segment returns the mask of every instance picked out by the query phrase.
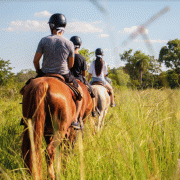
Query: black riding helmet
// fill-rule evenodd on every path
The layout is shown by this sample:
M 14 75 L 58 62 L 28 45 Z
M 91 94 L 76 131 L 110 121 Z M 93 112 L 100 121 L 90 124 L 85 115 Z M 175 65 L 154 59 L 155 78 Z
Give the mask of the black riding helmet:
M 50 29 L 54 30 L 55 29 L 59 27 L 64 27 L 65 29 L 66 25 L 66 18 L 63 14 L 57 13 L 55 14 L 53 14 L 50 18 L 48 24 L 49 22 Z
M 97 48 L 95 51 L 95 55 L 97 56 L 98 55 L 102 55 L 103 57 L 104 53 L 103 50 L 101 48 Z
M 72 41 L 75 47 L 81 48 L 80 47 L 82 43 L 81 38 L 77 36 L 72 36 L 70 39 L 70 41 Z

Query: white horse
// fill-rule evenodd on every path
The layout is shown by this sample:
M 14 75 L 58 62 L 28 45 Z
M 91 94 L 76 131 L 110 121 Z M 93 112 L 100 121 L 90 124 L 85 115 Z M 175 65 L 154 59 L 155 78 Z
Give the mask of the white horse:
M 108 93 L 106 88 L 104 86 L 100 85 L 92 85 L 93 90 L 94 90 L 96 102 L 96 107 L 99 115 L 98 120 L 98 124 L 97 122 L 96 127 L 97 131 L 101 130 L 100 129 L 104 124 L 104 119 L 109 107 L 110 103 L 110 97 Z

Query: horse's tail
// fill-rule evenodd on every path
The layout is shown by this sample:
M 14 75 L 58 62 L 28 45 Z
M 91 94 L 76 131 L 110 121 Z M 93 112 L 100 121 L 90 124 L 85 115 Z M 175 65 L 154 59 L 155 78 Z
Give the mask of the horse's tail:
M 23 152 L 23 155 L 25 155 L 25 162 L 28 167 L 29 167 L 31 172 L 33 167 L 33 173 L 35 177 L 39 176 L 40 179 L 42 179 L 42 174 L 41 170 L 42 162 L 41 154 L 42 140 L 44 132 L 44 127 L 46 115 L 45 108 L 46 98 L 48 87 L 48 83 L 44 81 L 40 81 L 40 82 L 29 84 L 23 97 L 23 114 L 25 118 L 30 119 L 32 120 L 28 122 L 29 131 L 26 131 L 23 141 L 22 149 L 27 146 L 28 146 L 30 150 L 30 154 L 27 154 L 28 148 L 25 149 L 25 152 Z M 33 134 L 34 138 L 28 133 L 32 132 L 30 130 L 30 124 L 32 124 L 32 130 L 35 132 L 31 134 Z

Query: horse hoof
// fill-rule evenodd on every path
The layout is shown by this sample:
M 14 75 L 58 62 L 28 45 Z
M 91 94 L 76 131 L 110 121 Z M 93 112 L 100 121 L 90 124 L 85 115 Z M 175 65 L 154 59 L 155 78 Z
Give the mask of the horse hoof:
M 109 106 L 114 107 L 116 106 L 116 104 L 112 104 Z
M 92 116 L 95 117 L 96 117 L 96 112 L 94 111 L 92 111 Z
M 24 120 L 25 119 L 21 118 L 20 125 L 25 125 Z

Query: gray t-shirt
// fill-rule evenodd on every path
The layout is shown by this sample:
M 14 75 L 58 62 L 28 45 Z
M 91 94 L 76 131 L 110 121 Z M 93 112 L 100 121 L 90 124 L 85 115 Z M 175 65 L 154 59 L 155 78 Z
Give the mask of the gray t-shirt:
M 42 71 L 45 73 L 58 73 L 63 75 L 69 73 L 68 62 L 67 60 L 69 56 L 72 57 L 74 57 L 74 47 L 73 43 L 64 37 L 63 36 L 53 35 L 49 35 L 49 36 L 42 38 L 39 43 L 36 52 L 43 54 Z

